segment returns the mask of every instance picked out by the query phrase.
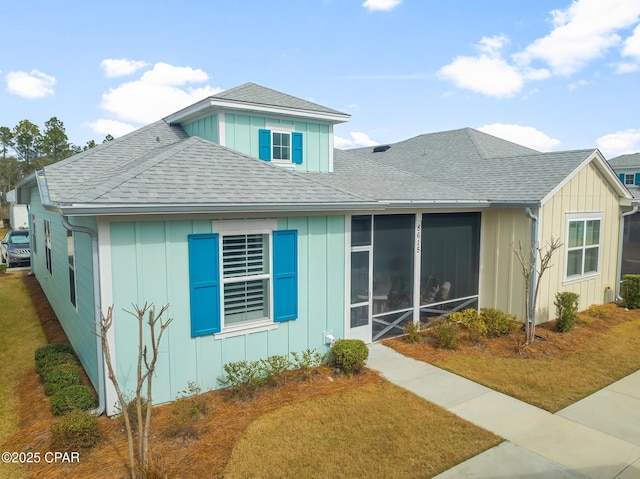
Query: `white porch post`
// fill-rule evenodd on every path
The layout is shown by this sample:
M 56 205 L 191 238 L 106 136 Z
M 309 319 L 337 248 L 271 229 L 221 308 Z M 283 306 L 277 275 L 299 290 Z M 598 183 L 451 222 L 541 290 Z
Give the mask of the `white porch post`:
M 422 213 L 416 213 L 415 218 L 414 245 L 414 277 L 413 281 L 414 285 L 413 292 L 413 305 L 414 303 L 413 319 L 414 323 L 418 323 L 420 320 L 420 295 L 421 287 L 420 289 L 421 273 L 421 257 L 422 253 L 421 248 L 422 222 Z

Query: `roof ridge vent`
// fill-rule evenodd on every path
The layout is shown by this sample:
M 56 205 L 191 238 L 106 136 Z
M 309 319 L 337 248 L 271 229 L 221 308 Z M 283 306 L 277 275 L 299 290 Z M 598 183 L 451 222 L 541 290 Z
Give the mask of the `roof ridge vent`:
M 391 148 L 391 146 L 389 145 L 380 145 L 373 148 L 373 153 L 385 152 Z

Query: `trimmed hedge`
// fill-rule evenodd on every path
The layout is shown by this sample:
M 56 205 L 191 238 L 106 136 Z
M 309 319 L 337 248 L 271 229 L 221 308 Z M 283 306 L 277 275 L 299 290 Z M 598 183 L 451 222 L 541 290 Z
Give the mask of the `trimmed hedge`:
M 64 363 L 45 369 L 42 374 L 41 377 L 44 387 L 45 393 L 50 396 L 61 390 L 71 386 L 82 385 L 82 377 L 77 365 L 73 364 Z
M 65 352 L 55 352 L 46 355 L 36 361 L 36 369 L 41 378 L 47 369 L 63 364 L 70 364 L 77 365 L 78 361 L 75 355 L 71 353 Z
M 83 385 L 74 385 L 61 390 L 52 395 L 50 399 L 54 415 L 60 416 L 75 410 L 87 410 L 92 408 L 94 404 L 94 397 L 90 389 Z
M 52 448 L 63 451 L 75 451 L 92 447 L 97 444 L 101 437 L 97 418 L 88 412 L 79 410 L 75 410 L 54 421 L 50 428 Z
M 48 344 L 39 348 L 35 352 L 35 362 L 38 363 L 46 357 L 53 354 L 60 353 L 69 353 L 73 355 L 74 351 L 72 347 L 68 344 Z
M 361 340 L 349 339 L 341 339 L 334 342 L 329 352 L 329 365 L 335 367 L 344 373 L 350 374 L 359 372 L 364 367 L 368 357 L 369 351 L 365 343 Z

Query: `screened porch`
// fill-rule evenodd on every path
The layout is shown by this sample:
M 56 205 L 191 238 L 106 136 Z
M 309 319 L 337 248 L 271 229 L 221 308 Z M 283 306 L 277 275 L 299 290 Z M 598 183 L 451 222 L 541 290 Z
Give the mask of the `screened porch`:
M 350 337 L 372 342 L 403 334 L 405 323 L 413 321 L 429 322 L 430 318 L 450 312 L 478 306 L 478 290 L 481 213 L 419 213 L 413 214 L 379 215 L 358 215 L 351 218 Z

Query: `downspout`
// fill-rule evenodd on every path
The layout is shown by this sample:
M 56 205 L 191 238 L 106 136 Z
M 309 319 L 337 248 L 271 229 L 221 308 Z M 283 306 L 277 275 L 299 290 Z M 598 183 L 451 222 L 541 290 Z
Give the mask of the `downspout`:
M 98 236 L 96 231 L 88 227 L 69 224 L 68 216 L 62 215 L 62 225 L 69 231 L 88 234 L 91 239 L 93 266 L 92 264 L 94 295 L 94 301 L 97 305 L 101 305 L 100 296 L 100 283 L 98 245 Z M 97 354 L 98 376 L 98 394 L 99 402 L 98 407 L 92 410 L 91 413 L 97 416 L 101 415 L 105 411 L 106 403 L 106 397 L 104 367 L 104 361 L 102 351 L 102 346 L 99 323 L 101 319 L 100 314 L 100 310 L 96 306 L 95 319 L 94 317 Z
M 533 266 L 531 277 L 531 282 L 528 305 L 529 317 L 533 317 L 534 309 L 535 288 L 537 269 L 536 271 L 537 258 L 535 246 L 537 242 L 538 226 L 538 216 L 534 215 L 530 207 L 526 207 L 525 212 L 526 216 L 532 220 L 531 231 L 531 262 Z
M 619 236 L 618 259 L 618 271 L 616 289 L 616 300 L 622 300 L 620 293 L 622 278 L 622 252 L 623 248 L 624 226 L 624 218 L 633 214 L 638 211 L 639 206 L 636 204 L 633 209 L 627 212 L 622 213 L 620 217 Z

